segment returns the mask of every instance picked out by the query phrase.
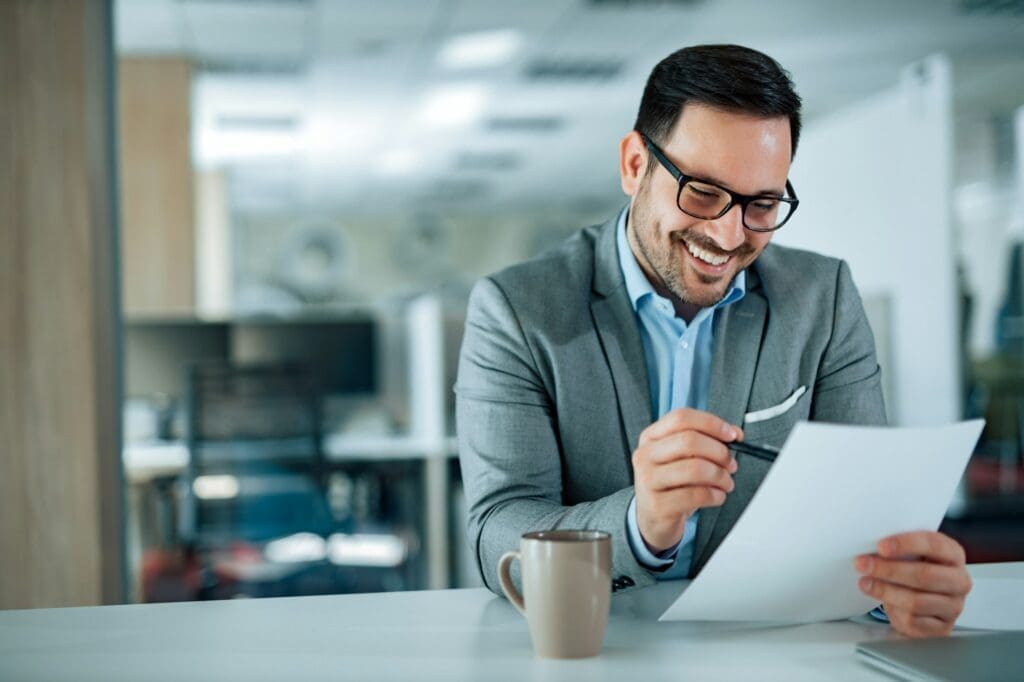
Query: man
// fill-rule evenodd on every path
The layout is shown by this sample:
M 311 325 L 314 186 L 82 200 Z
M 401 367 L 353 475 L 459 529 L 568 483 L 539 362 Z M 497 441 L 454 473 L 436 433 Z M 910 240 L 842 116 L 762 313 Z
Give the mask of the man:
M 799 419 L 883 425 L 885 416 L 873 338 L 847 266 L 841 261 L 768 243 L 799 203 L 787 176 L 800 132 L 800 101 L 786 72 L 768 56 L 739 46 L 702 46 L 679 50 L 655 66 L 644 91 L 635 127 L 620 143 L 620 186 L 630 198 L 628 208 L 604 225 L 583 230 L 554 251 L 479 281 L 471 295 L 456 388 L 460 454 L 469 510 L 468 532 L 485 583 L 499 594 L 495 568 L 502 553 L 516 547 L 523 531 L 558 528 L 601 529 L 612 535 L 614 590 L 650 585 L 659 577 L 695 576 L 731 528 L 767 472 L 768 464 L 752 458 L 733 459 L 727 444 L 736 440 L 779 445 Z M 876 554 L 855 558 L 861 590 L 883 602 L 894 628 L 912 637 L 949 634 L 970 587 L 962 548 L 951 538 L 935 532 L 912 532 L 880 540 Z

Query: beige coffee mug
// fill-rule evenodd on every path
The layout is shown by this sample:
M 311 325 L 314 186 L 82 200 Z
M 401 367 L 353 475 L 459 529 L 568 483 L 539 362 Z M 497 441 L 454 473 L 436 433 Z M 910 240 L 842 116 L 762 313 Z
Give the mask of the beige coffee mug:
M 535 531 L 521 536 L 520 550 L 506 552 L 499 561 L 498 572 L 502 589 L 512 604 L 526 617 L 536 653 L 543 658 L 584 658 L 600 654 L 608 619 L 611 591 L 611 539 L 609 534 L 601 531 L 570 530 Z M 517 559 L 521 562 L 523 594 L 517 592 L 510 576 L 511 562 Z

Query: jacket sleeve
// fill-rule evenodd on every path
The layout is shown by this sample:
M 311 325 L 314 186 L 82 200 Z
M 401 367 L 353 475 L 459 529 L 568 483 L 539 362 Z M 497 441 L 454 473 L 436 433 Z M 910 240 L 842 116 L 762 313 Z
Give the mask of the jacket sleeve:
M 626 514 L 634 492 L 631 486 L 597 500 L 567 506 L 562 503 L 562 458 L 557 426 L 558 410 L 519 320 L 505 293 L 493 279 L 485 278 L 476 284 L 470 298 L 456 384 L 456 414 L 460 461 L 467 504 L 467 535 L 482 578 L 489 589 L 501 595 L 496 568 L 502 553 L 519 548 L 519 539 L 524 532 L 562 528 L 607 531 L 612 537 L 612 575 L 621 588 L 653 584 L 655 577 L 635 560 L 626 537 Z M 520 587 L 518 566 L 513 564 L 512 580 Z

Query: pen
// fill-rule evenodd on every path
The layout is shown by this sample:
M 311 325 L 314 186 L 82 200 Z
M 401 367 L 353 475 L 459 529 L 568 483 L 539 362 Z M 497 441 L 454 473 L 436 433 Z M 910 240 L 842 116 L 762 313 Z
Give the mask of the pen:
M 728 448 L 736 452 L 748 455 L 770 462 L 774 462 L 780 451 L 776 448 L 767 446 L 760 446 L 737 441 L 728 444 Z

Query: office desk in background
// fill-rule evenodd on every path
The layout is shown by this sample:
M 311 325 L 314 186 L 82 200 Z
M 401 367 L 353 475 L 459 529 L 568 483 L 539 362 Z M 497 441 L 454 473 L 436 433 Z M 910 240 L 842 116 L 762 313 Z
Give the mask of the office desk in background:
M 326 433 L 323 438 L 323 454 L 327 467 L 356 462 L 423 461 L 425 468 L 425 481 L 422 512 L 425 523 L 424 543 L 428 549 L 426 587 L 441 588 L 449 586 L 451 569 L 449 558 L 452 546 L 449 531 L 450 522 L 448 512 L 450 491 L 446 463 L 457 456 L 456 437 L 422 438 L 407 436 L 381 436 Z M 187 469 L 190 456 L 188 446 L 182 441 L 154 441 L 126 444 L 122 453 L 125 478 L 131 486 L 128 500 L 134 520 L 141 517 L 142 496 L 147 487 L 163 478 L 165 485 L 149 489 L 161 510 L 159 516 L 166 520 L 174 517 L 173 493 L 169 484 Z M 130 532 L 130 540 L 141 546 L 143 540 Z M 167 542 L 169 533 L 164 531 L 159 540 Z M 259 447 L 250 442 L 246 448 Z M 176 528 L 177 519 L 169 522 Z
M 414 460 L 436 458 L 453 458 L 457 456 L 457 443 L 454 435 L 439 439 L 422 439 L 405 436 L 350 436 L 345 434 L 327 433 L 323 440 L 323 451 L 326 462 L 332 464 L 353 461 L 379 461 Z M 157 477 L 180 475 L 188 466 L 190 454 L 187 445 L 181 441 L 154 441 L 127 444 L 122 453 L 125 476 L 130 483 L 139 484 L 148 482 Z
M 683 587 L 682 582 L 668 582 L 615 597 L 601 657 L 575 661 L 552 661 L 534 658 L 525 619 L 504 600 L 483 589 L 475 589 L 99 607 L 0 612 L 0 680 L 182 680 L 219 679 L 270 680 L 580 680 L 694 679 L 876 680 L 887 679 L 856 660 L 855 642 L 896 637 L 889 627 L 869 619 L 769 628 L 727 623 L 656 622 L 659 615 Z

